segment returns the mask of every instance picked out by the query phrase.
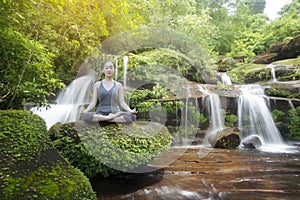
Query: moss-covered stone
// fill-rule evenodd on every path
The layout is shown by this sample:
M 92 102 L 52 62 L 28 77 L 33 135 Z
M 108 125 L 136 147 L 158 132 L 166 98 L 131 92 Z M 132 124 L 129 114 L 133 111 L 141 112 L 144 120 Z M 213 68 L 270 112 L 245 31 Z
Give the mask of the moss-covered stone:
M 266 88 L 265 93 L 269 96 L 279 97 L 290 98 L 296 98 L 300 99 L 300 81 L 295 81 L 291 82 L 278 82 L 272 83 L 270 88 Z
M 27 111 L 15 110 L 2 110 L 0 113 L 0 141 L 1 145 L 0 164 L 0 197 L 5 200 L 18 199 L 93 199 L 97 199 L 88 180 L 82 172 L 72 166 L 64 159 L 60 156 L 57 150 L 53 147 L 49 138 L 46 133 L 46 124 L 41 118 Z
M 56 124 L 49 130 L 49 134 L 52 139 L 55 146 L 61 153 L 65 157 L 69 160 L 71 164 L 78 168 L 90 178 L 98 176 L 98 175 L 106 177 L 110 175 L 125 172 L 136 172 L 144 165 L 149 163 L 160 155 L 171 143 L 171 137 L 166 127 L 160 124 L 152 122 L 136 122 L 129 124 L 103 123 L 100 124 L 96 123 L 74 122 L 76 123 Z

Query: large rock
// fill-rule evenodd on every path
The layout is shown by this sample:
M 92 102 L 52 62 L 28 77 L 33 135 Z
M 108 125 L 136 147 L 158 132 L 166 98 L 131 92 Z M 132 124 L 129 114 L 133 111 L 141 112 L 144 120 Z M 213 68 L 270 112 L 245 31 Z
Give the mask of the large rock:
M 59 199 L 63 200 L 76 199 L 97 199 L 88 180 L 82 172 L 72 166 L 63 158 L 59 154 L 57 150 L 53 147 L 47 134 L 46 125 L 44 121 L 39 117 L 30 113 L 29 111 L 19 111 L 13 110 L 4 111 L 0 111 L 0 161 L 0 199 L 4 200 L 21 199 Z
M 235 148 L 239 146 L 241 141 L 240 136 L 240 130 L 237 128 L 225 128 L 225 129 L 210 133 L 209 133 L 208 137 L 208 141 L 212 147 L 217 148 L 226 148 L 231 149 Z
M 300 35 L 295 36 L 292 40 L 284 42 L 279 42 L 275 44 L 273 44 L 267 52 L 263 54 L 259 55 L 254 59 L 254 63 L 261 64 L 269 64 L 276 61 L 285 59 L 294 58 L 295 58 L 300 55 Z
M 60 151 L 62 155 L 68 159 L 70 163 L 78 168 L 90 178 L 101 176 L 107 177 L 107 176 L 124 172 L 136 172 L 143 171 L 145 166 L 160 155 L 164 150 L 168 148 L 171 142 L 171 136 L 166 127 L 158 123 L 150 122 L 135 122 L 128 124 L 100 122 L 102 123 L 89 123 L 78 121 L 73 123 L 57 124 L 50 128 L 49 133 L 54 145 Z

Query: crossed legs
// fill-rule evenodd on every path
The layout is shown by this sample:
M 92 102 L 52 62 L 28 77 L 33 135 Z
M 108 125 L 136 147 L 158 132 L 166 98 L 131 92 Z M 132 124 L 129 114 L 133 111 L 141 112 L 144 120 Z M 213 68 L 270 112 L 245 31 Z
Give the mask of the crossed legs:
M 114 113 L 116 114 L 110 113 L 110 114 L 106 116 L 107 115 L 98 114 L 94 114 L 92 121 L 104 121 L 115 122 L 112 120 L 114 120 L 122 116 L 123 112 L 119 111 L 121 112 Z

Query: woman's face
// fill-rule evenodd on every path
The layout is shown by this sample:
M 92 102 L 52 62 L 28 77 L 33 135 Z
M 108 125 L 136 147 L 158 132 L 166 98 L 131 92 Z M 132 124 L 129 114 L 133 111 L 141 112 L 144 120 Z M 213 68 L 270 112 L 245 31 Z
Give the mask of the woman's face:
M 104 65 L 103 71 L 106 77 L 111 77 L 113 75 L 114 71 L 114 66 L 110 64 L 105 66 Z

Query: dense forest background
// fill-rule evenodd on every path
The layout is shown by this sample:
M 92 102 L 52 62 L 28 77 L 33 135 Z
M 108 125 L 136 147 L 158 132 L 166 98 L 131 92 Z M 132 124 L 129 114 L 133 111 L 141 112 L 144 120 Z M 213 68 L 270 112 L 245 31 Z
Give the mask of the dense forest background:
M 271 44 L 291 39 L 300 33 L 300 0 L 294 0 L 280 11 L 280 17 L 272 21 L 264 14 L 266 0 L 147 0 L 0 0 L 0 109 L 22 108 L 24 102 L 33 102 L 40 105 L 46 105 L 50 97 L 54 95 L 74 78 L 82 61 L 91 53 L 92 49 L 108 38 L 119 33 L 144 27 L 156 27 L 165 28 L 180 32 L 191 38 L 208 52 L 216 58 L 221 55 L 230 56 L 247 56 L 246 62 L 251 62 L 255 56 L 267 50 Z

